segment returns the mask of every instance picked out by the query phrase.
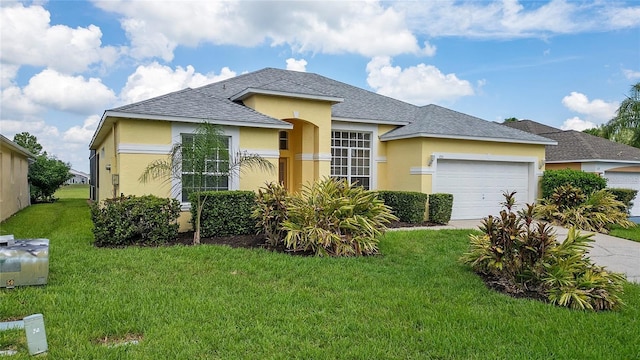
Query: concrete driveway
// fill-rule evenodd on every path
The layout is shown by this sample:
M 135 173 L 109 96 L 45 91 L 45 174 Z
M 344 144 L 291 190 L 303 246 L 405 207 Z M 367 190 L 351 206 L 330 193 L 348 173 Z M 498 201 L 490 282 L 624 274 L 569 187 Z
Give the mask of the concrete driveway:
M 595 233 L 593 246 L 589 253 L 591 258 L 595 264 L 606 267 L 611 271 L 623 273 L 627 276 L 628 281 L 640 284 L 640 243 L 603 234 Z M 482 220 L 452 220 L 448 225 L 444 226 L 431 227 L 428 229 L 477 229 Z M 567 236 L 568 229 L 560 227 L 554 226 L 559 240 L 563 240 Z M 583 234 L 589 232 L 582 232 Z

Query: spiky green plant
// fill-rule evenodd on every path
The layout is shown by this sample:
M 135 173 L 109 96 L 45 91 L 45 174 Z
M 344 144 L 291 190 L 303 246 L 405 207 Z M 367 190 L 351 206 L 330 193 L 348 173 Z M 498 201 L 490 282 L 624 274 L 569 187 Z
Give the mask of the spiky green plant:
M 286 189 L 280 184 L 271 182 L 259 189 L 256 198 L 256 206 L 251 216 L 256 220 L 256 226 L 259 233 L 263 233 L 267 238 L 267 243 L 271 246 L 276 246 L 281 243 L 284 239 L 286 232 L 282 227 L 282 223 L 287 220 L 287 204 L 289 195 Z
M 605 189 L 596 191 L 587 196 L 578 188 L 570 185 L 566 185 L 557 188 L 550 198 L 543 199 L 540 205 L 536 206 L 535 213 L 537 217 L 551 222 L 557 225 L 566 226 L 574 226 L 583 230 L 607 233 L 612 225 L 618 225 L 625 228 L 635 225 L 628 220 L 624 204 L 616 199 L 615 195 Z
M 592 234 L 584 236 L 571 227 L 567 237 L 561 244 L 557 242 L 555 234 L 547 223 L 533 222 L 534 206 L 531 204 L 516 214 L 513 210 L 515 193 L 505 194 L 505 210 L 501 211 L 500 217 L 490 216 L 484 219 L 480 228 L 482 235 L 471 234 L 469 251 L 463 254 L 461 261 L 470 265 L 476 272 L 494 277 L 508 289 L 513 292 L 532 291 L 546 298 L 552 303 L 567 307 L 592 311 L 616 309 L 623 305 L 620 296 L 623 290 L 624 275 L 607 272 L 605 268 L 594 265 L 586 255 L 590 247 Z
M 309 186 L 305 186 L 300 195 L 291 197 L 287 206 L 288 219 L 281 225 L 287 232 L 284 242 L 287 247 L 295 251 L 310 251 L 319 256 L 356 256 L 377 254 L 379 237 L 384 233 L 389 222 L 397 219 L 375 192 L 367 191 L 362 187 L 353 185 L 344 179 L 326 178 Z
M 568 233 L 567 238 L 561 243 L 549 250 L 549 261 L 545 264 L 546 272 L 542 279 L 544 285 L 547 290 L 549 302 L 562 306 L 584 310 L 602 310 L 617 309 L 623 305 L 620 295 L 623 291 L 624 275 L 617 273 L 608 272 L 604 267 L 594 265 L 587 256 L 588 251 L 591 247 L 592 238 L 593 234 L 582 235 L 572 227 Z

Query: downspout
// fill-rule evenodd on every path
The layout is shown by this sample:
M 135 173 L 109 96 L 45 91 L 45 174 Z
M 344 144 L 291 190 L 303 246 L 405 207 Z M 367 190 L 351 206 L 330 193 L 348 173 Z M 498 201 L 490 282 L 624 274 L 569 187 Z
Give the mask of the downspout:
M 112 168 L 114 173 L 111 174 L 112 180 L 113 196 L 114 200 L 117 196 L 119 187 L 119 180 L 117 183 L 113 180 L 117 178 L 113 176 L 119 174 L 118 165 L 118 154 L 117 141 L 116 137 L 117 135 L 116 131 L 117 121 L 112 126 L 113 139 L 113 143 L 114 155 L 112 163 Z

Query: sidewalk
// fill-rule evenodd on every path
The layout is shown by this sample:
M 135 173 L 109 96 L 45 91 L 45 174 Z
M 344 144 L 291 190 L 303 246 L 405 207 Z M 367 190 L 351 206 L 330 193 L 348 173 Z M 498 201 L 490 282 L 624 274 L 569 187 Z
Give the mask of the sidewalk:
M 627 277 L 628 281 L 640 284 L 640 243 L 603 234 L 596 233 L 592 238 L 596 241 L 591 245 L 593 246 L 589 253 L 591 258 L 595 264 L 606 267 L 611 271 L 624 273 Z M 445 229 L 477 229 L 480 224 L 481 220 L 452 220 L 448 224 L 443 226 L 425 227 L 424 229 L 438 230 Z M 563 240 L 568 233 L 568 229 L 562 227 L 554 226 L 558 240 Z M 584 234 L 589 232 L 581 232 Z

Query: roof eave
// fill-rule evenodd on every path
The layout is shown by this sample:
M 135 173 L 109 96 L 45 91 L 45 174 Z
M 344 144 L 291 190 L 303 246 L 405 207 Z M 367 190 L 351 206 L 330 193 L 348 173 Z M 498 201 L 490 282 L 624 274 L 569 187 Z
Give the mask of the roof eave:
M 565 160 L 548 160 L 544 163 L 551 164 L 573 163 L 577 162 L 584 163 L 593 162 L 597 162 L 620 163 L 625 163 L 640 164 L 640 160 L 623 160 L 603 159 L 569 159 Z
M 424 133 L 418 133 L 414 134 L 404 135 L 399 135 L 381 136 L 380 140 L 383 141 L 397 140 L 415 138 L 423 137 L 430 138 L 441 138 L 461 140 L 467 140 L 482 141 L 491 142 L 514 143 L 524 144 L 543 145 L 557 145 L 557 141 L 539 141 L 519 139 L 496 138 L 482 137 L 473 136 L 451 135 L 438 134 Z
M 24 155 L 28 158 L 33 160 L 36 156 L 36 155 L 30 152 L 30 151 L 4 136 L 0 134 L 0 138 L 5 144 L 5 145 L 13 150 L 18 152 Z
M 332 121 L 352 122 L 359 123 L 366 123 L 373 124 L 388 125 L 403 126 L 411 124 L 409 121 L 393 121 L 389 120 L 367 119 L 358 118 L 338 117 L 332 117 Z
M 247 88 L 242 91 L 228 98 L 232 101 L 240 101 L 244 100 L 249 97 L 256 94 L 285 97 L 305 99 L 310 100 L 325 101 L 334 104 L 343 102 L 345 100 L 343 98 L 330 96 L 307 94 L 295 93 L 282 91 L 261 89 L 255 88 Z
M 112 111 L 108 110 L 103 115 L 96 131 L 93 136 L 89 146 L 90 149 L 94 149 L 95 143 L 102 129 L 108 122 L 107 118 L 125 118 L 163 121 L 189 123 L 201 123 L 204 121 L 209 120 L 218 125 L 261 128 L 284 129 L 293 129 L 293 125 L 284 121 L 273 119 L 280 122 L 271 124 L 239 121 L 219 119 L 211 119 L 173 116 L 159 115 L 144 114 Z

